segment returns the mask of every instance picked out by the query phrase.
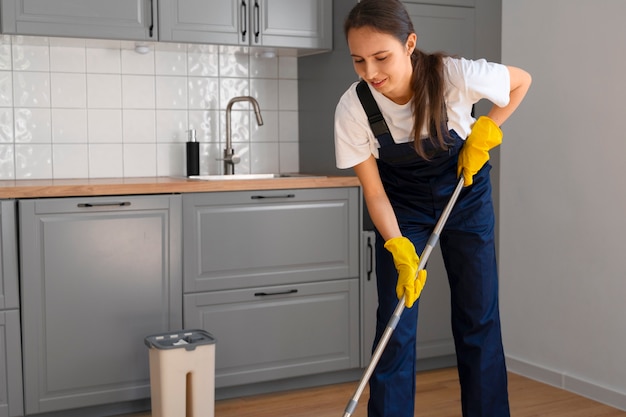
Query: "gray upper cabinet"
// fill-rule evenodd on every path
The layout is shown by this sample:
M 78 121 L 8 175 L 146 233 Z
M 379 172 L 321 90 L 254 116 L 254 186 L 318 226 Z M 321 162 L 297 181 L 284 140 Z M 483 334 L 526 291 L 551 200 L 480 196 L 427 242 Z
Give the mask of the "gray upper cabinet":
M 159 0 L 160 41 L 189 42 L 251 46 L 279 47 L 307 49 L 323 49 L 327 50 L 332 48 L 332 0 L 184 0 Z
M 150 394 L 148 357 L 144 340 L 147 335 L 182 328 L 181 201 L 181 195 L 163 196 L 137 196 L 19 200 L 20 225 L 22 326 L 25 411 L 27 415 L 149 398 Z
M 49 36 L 117 39 L 138 40 L 157 40 L 157 17 L 156 0 L 2 0 L 2 32 L 10 34 Z

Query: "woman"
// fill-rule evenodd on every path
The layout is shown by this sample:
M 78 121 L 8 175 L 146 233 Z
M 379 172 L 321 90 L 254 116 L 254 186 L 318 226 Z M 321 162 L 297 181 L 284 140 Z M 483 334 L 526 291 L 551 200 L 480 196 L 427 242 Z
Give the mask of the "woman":
M 349 12 L 344 28 L 355 71 L 364 82 L 354 84 L 343 94 L 336 108 L 335 133 L 337 167 L 353 168 L 362 185 L 367 207 L 377 232 L 378 307 L 376 345 L 399 299 L 405 296 L 406 308 L 371 378 L 368 411 L 370 417 L 413 416 L 415 388 L 415 345 L 418 298 L 426 279 L 425 270 L 416 277 L 419 259 L 415 248 L 423 249 L 434 226 L 462 174 L 465 185 L 439 239 L 451 289 L 452 323 L 461 389 L 462 412 L 465 417 L 509 417 L 506 369 L 502 345 L 498 307 L 498 283 L 494 239 L 494 220 L 489 173 L 488 151 L 500 143 L 502 135 L 499 126 L 513 113 L 524 97 L 531 83 L 531 76 L 521 69 L 480 60 L 473 61 L 436 54 L 425 54 L 416 48 L 417 36 L 404 6 L 398 0 L 363 0 Z M 472 106 L 482 98 L 493 102 L 491 110 L 477 121 L 472 116 Z M 386 124 L 375 113 L 380 110 Z

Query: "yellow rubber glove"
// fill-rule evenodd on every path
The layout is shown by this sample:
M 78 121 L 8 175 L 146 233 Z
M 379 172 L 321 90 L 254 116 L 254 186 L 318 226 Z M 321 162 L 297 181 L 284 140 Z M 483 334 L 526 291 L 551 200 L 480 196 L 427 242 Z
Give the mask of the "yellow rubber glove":
M 427 273 L 425 269 L 418 271 L 419 259 L 414 246 L 410 240 L 405 237 L 392 238 L 385 242 L 384 246 L 393 256 L 394 263 L 398 272 L 398 281 L 396 287 L 397 299 L 401 299 L 404 294 L 405 297 L 405 307 L 411 308 L 420 295 L 426 281 Z
M 470 133 L 461 149 L 458 160 L 457 175 L 459 178 L 462 172 L 464 179 L 464 186 L 470 186 L 473 182 L 473 177 L 485 164 L 489 159 L 489 155 L 488 151 L 501 144 L 503 135 L 501 130 L 492 119 L 486 116 L 481 116 L 474 124 Z

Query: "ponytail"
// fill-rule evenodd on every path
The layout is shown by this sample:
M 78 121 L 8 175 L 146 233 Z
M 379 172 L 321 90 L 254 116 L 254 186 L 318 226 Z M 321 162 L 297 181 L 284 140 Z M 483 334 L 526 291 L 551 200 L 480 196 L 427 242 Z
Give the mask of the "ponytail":
M 413 52 L 412 59 L 413 64 L 412 87 L 414 94 L 413 102 L 414 124 L 414 142 L 416 153 L 428 160 L 421 135 L 424 128 L 428 133 L 428 140 L 435 149 L 447 149 L 449 144 L 445 141 L 449 134 L 447 127 L 447 119 L 444 92 L 443 59 L 445 55 L 440 53 L 427 54 L 417 49 Z

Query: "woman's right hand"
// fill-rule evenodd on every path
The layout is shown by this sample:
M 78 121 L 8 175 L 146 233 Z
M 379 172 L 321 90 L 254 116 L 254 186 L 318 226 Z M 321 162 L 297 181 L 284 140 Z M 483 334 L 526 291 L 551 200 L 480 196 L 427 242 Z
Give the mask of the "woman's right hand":
M 396 237 L 390 239 L 385 242 L 384 247 L 391 252 L 398 274 L 398 279 L 396 287 L 396 292 L 399 300 L 405 296 L 405 306 L 410 309 L 416 300 L 418 299 L 425 284 L 427 276 L 426 270 L 424 269 L 418 271 L 419 259 L 414 246 L 410 240 L 405 237 Z

